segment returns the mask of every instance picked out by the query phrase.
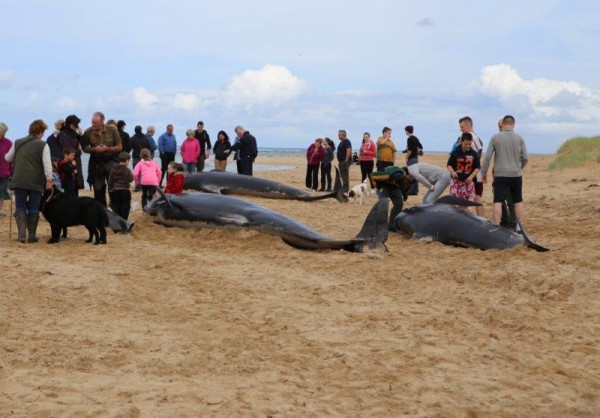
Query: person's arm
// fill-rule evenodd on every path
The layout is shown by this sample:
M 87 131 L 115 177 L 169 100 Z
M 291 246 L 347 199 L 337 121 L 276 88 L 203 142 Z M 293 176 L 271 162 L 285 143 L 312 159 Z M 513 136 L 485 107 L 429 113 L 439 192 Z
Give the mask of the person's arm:
M 208 132 L 206 134 L 206 139 L 207 151 L 210 151 L 212 147 L 212 146 Z M 208 155 L 208 152 L 207 153 Z
M 7 153 L 5 155 L 5 161 L 10 163 L 14 162 L 15 150 L 15 143 L 12 143 L 11 147 Z
M 523 169 L 526 165 L 528 161 L 528 154 L 526 146 L 524 141 L 521 137 L 521 145 L 520 150 L 521 148 L 520 155 L 521 165 L 521 169 Z
M 452 153 L 449 158 L 447 164 L 447 169 L 450 173 L 451 177 L 455 179 L 458 178 L 458 174 L 456 172 L 454 167 L 456 163 L 455 155 L 456 154 Z
M 346 153 L 345 160 L 346 162 L 350 162 L 352 158 L 352 151 L 351 147 L 347 147 L 349 148 L 346 148 Z
M 489 165 L 494 154 L 495 150 L 494 140 L 495 136 L 491 138 L 487 151 L 485 155 L 485 158 L 481 167 L 482 181 L 483 183 L 487 183 L 487 174 L 489 167 Z
M 111 147 L 109 147 L 105 150 L 113 153 L 117 153 L 123 150 L 122 140 L 118 132 L 118 130 L 114 130 L 113 133 L 113 144 L 115 144 Z
M 51 158 L 50 150 L 49 146 L 45 143 L 43 150 L 42 158 L 44 170 L 44 174 L 46 179 L 46 189 L 52 188 L 53 181 L 52 180 L 52 174 L 53 174 Z

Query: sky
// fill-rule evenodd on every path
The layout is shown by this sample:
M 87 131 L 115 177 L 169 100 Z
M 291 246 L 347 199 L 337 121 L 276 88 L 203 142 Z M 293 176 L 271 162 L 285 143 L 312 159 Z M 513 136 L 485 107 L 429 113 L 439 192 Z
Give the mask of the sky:
M 406 143 L 404 127 L 412 124 L 426 151 L 447 151 L 459 135 L 458 118 L 472 116 L 475 130 L 486 144 L 497 129 L 497 120 L 508 113 L 516 117 L 515 131 L 523 135 L 530 153 L 553 153 L 568 137 L 600 135 L 600 1 L 521 1 L 333 0 L 273 1 L 269 0 L 204 2 L 187 0 L 171 0 L 167 2 L 50 0 L 0 0 L 0 120 L 9 126 L 7 137 L 15 139 L 25 136 L 30 122 L 41 117 L 52 127 L 55 120 L 74 113 L 82 119 L 82 128 L 89 127 L 92 113 L 99 110 L 109 118 L 125 120 L 131 134 L 135 125 L 156 125 L 158 135 L 172 122 L 179 141 L 184 139 L 186 131 L 202 119 L 213 140 L 220 129 L 232 136 L 234 127 L 241 124 L 255 136 L 260 147 L 305 148 L 318 137 L 337 138 L 337 130 L 344 128 L 356 149 L 365 131 L 376 140 L 385 125 L 392 128 L 392 138 L 401 149 Z

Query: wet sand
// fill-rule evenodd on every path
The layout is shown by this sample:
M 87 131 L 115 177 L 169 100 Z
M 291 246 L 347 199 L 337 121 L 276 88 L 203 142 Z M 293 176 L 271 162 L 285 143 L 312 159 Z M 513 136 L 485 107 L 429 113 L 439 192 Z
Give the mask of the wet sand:
M 40 244 L 17 244 L 15 224 L 9 240 L 8 217 L 0 219 L 0 416 L 77 416 L 133 417 L 238 416 L 560 416 L 595 417 L 600 411 L 600 164 L 553 173 L 545 170 L 553 156 L 533 156 L 524 173 L 524 192 L 527 230 L 535 240 L 553 251 L 540 253 L 521 247 L 503 251 L 484 251 L 411 241 L 393 233 L 387 241 L 389 252 L 350 253 L 343 251 L 299 251 L 278 239 L 255 231 L 163 228 L 138 209 L 130 217 L 137 223 L 131 235 L 108 234 L 108 245 L 94 246 L 84 243 L 88 232 L 82 227 L 71 228 L 69 239 L 53 246 L 45 243 L 51 233 L 45 220 L 39 223 Z M 294 218 L 331 237 L 344 238 L 356 235 L 375 199 L 372 195 L 366 205 L 341 204 L 334 200 L 308 202 L 250 199 Z M 256 174 L 304 188 L 305 164 L 302 156 L 259 160 L 260 164 L 295 165 L 297 170 Z M 444 166 L 444 155 L 426 155 L 423 161 Z M 359 166 L 351 167 L 352 185 L 360 180 Z M 490 217 L 491 188 L 486 186 L 484 197 Z M 420 196 L 408 198 L 408 206 L 420 203 L 424 189 Z

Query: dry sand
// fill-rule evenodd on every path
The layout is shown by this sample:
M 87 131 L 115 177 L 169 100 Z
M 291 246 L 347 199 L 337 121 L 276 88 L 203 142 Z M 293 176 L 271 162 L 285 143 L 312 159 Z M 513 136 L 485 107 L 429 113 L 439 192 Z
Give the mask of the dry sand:
M 388 241 L 389 253 L 310 252 L 293 249 L 277 238 L 253 231 L 166 229 L 138 210 L 131 214 L 137 225 L 131 235 L 109 235 L 108 246 L 85 245 L 86 232 L 83 227 L 71 228 L 69 240 L 48 246 L 49 229 L 45 220 L 40 222 L 41 243 L 25 246 L 8 237 L 8 218 L 0 218 L 0 416 L 95 416 L 118 417 L 155 416 L 428 416 L 600 416 L 600 166 L 595 164 L 556 173 L 544 171 L 552 156 L 534 156 L 524 173 L 527 230 L 539 243 L 553 249 L 545 254 L 522 248 L 503 251 L 484 251 L 417 242 L 392 234 Z M 366 205 L 341 204 L 335 201 L 304 202 L 252 199 L 333 237 L 344 238 L 357 234 L 375 198 Z M 297 165 L 294 171 L 256 173 L 303 188 L 305 169 L 303 157 L 260 159 L 260 163 Z M 422 160 L 444 166 L 445 155 L 426 155 Z M 352 183 L 358 183 L 361 171 L 354 165 L 351 170 Z M 489 216 L 490 187 L 484 194 Z M 419 204 L 421 197 L 410 197 L 408 205 Z

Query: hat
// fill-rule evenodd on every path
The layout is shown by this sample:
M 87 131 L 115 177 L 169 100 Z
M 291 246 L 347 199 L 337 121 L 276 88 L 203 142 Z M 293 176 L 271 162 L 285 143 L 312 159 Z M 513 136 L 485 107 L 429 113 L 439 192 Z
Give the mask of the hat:
M 405 127 L 405 131 L 411 134 L 414 132 L 414 129 L 412 125 L 408 125 Z
M 72 124 L 76 126 L 74 127 L 78 127 L 78 126 L 81 121 L 76 115 L 70 115 L 66 117 L 65 122 L 65 126 L 69 126 Z

